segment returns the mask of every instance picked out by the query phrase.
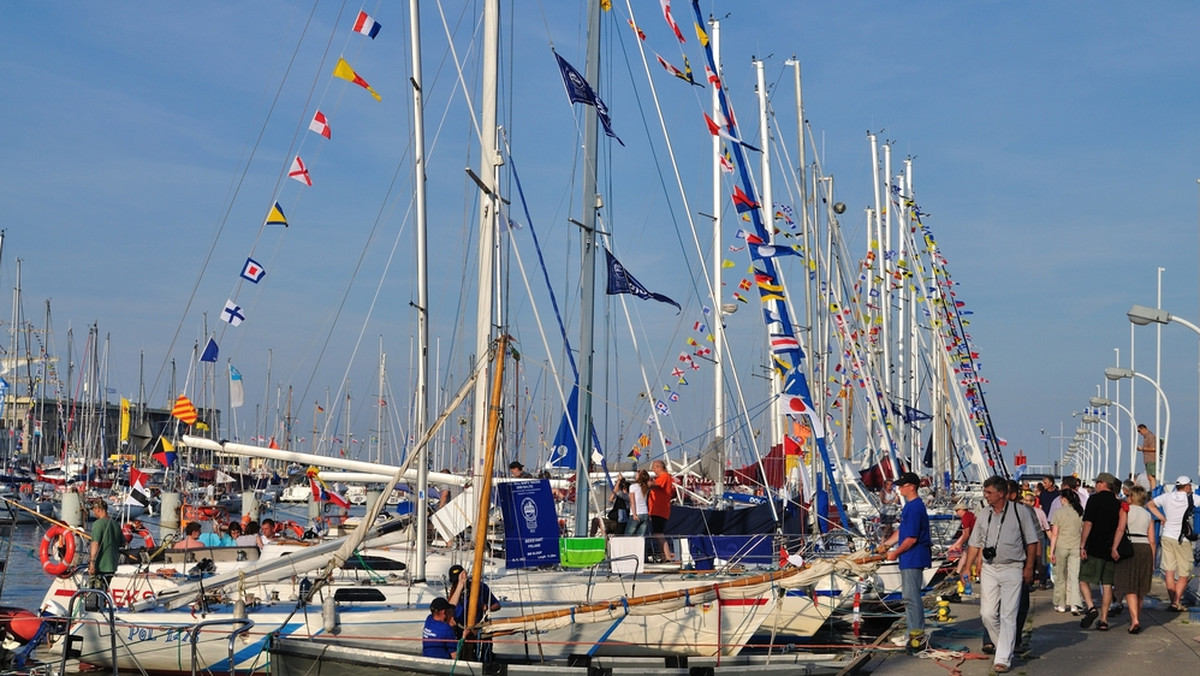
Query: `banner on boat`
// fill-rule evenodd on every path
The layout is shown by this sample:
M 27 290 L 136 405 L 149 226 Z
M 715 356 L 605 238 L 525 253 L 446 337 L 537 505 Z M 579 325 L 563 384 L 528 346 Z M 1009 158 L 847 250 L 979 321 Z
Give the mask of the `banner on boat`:
M 533 567 L 559 564 L 559 526 L 549 482 L 544 480 L 528 480 L 502 483 L 497 487 L 497 497 L 504 517 L 506 565 L 511 568 Z

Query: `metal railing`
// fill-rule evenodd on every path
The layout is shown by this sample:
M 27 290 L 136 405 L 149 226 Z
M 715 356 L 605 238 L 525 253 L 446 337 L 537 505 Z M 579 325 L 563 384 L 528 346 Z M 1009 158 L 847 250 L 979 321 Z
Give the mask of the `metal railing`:
M 202 630 L 208 627 L 223 625 L 238 625 L 230 633 L 228 637 L 228 648 L 229 674 L 235 676 L 237 672 L 235 658 L 235 646 L 237 638 L 251 629 L 255 625 L 254 621 L 246 618 L 232 618 L 226 619 L 204 621 L 195 625 L 192 629 L 190 638 L 191 654 L 191 676 L 197 676 L 197 643 Z
M 115 605 L 112 598 L 106 590 L 91 588 L 80 588 L 75 591 L 71 598 L 68 606 L 67 621 L 63 648 L 59 668 L 59 673 L 66 673 L 66 664 L 68 659 L 72 657 L 77 658 L 81 656 L 80 652 L 72 649 L 75 643 L 82 643 L 82 636 L 73 636 L 71 632 L 75 617 L 75 609 L 77 601 L 86 597 L 94 596 L 103 602 L 104 606 L 101 610 L 106 614 L 109 631 L 112 675 L 118 676 L 116 635 L 115 626 Z

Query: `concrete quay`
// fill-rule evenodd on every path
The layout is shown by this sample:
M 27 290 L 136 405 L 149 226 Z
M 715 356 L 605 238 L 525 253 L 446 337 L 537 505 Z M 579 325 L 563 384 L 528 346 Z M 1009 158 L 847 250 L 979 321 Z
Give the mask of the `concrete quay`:
M 1015 657 L 1008 673 L 1025 675 L 1084 674 L 1091 676 L 1147 676 L 1151 674 L 1174 674 L 1195 673 L 1200 664 L 1200 607 L 1186 613 L 1169 612 L 1163 580 L 1156 576 L 1141 615 L 1142 633 L 1129 635 L 1130 621 L 1128 611 L 1109 617 L 1109 631 L 1080 628 L 1080 617 L 1054 611 L 1052 590 L 1036 590 L 1031 595 L 1032 637 L 1029 653 Z M 860 666 L 857 673 L 884 676 L 922 676 L 945 673 L 966 676 L 982 676 L 993 673 L 993 656 L 981 653 L 986 633 L 980 620 L 978 596 L 972 596 L 950 606 L 951 621 L 939 622 L 930 614 L 925 628 L 931 635 L 930 650 L 912 656 L 892 643 L 892 638 L 904 636 L 903 621 L 882 636 L 869 662 Z

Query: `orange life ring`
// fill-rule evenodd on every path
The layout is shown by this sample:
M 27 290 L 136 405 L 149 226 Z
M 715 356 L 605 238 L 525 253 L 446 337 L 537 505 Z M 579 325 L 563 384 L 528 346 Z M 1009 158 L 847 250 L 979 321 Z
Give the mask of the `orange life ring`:
M 140 535 L 143 539 L 145 548 L 149 549 L 153 549 L 155 545 L 154 540 L 149 530 L 145 527 L 139 528 L 135 528 L 132 523 L 127 522 L 122 527 L 122 531 L 126 544 L 131 543 L 135 535 Z
M 187 521 L 210 521 L 216 519 L 223 521 L 226 519 L 227 514 L 224 507 L 211 505 L 184 505 L 183 518 Z
M 305 533 L 305 529 L 295 522 L 290 520 L 284 523 L 284 528 L 292 530 L 297 539 L 303 539 Z
M 39 554 L 42 565 L 43 571 L 49 574 L 61 577 L 69 577 L 74 563 L 76 551 L 76 538 L 74 532 L 56 524 L 47 531 L 40 544 Z M 56 543 L 61 536 L 64 541 L 63 545 L 64 549 L 61 559 L 55 558 L 54 554 L 58 547 Z

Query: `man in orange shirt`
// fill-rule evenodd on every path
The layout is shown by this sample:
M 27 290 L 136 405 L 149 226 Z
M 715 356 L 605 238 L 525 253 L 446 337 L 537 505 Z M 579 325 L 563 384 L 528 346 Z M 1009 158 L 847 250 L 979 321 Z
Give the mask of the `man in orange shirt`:
M 664 535 L 666 522 L 669 518 L 671 509 L 671 501 L 675 493 L 675 480 L 668 471 L 665 464 L 662 460 L 655 460 L 652 464 L 652 470 L 654 477 L 651 483 L 648 499 L 648 512 L 650 516 L 652 535 L 660 543 L 662 560 L 673 561 L 674 557 L 670 549 L 669 544 Z

